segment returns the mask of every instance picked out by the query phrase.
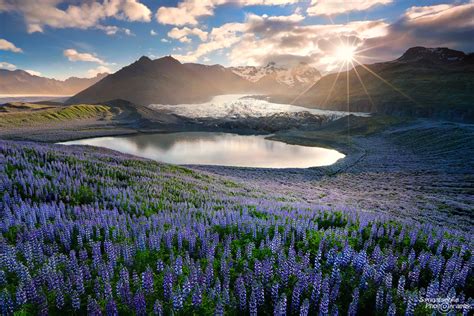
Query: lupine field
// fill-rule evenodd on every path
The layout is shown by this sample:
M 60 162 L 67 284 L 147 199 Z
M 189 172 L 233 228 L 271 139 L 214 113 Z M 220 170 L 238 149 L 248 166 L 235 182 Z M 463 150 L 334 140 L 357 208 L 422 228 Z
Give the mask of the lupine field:
M 16 142 L 0 142 L 0 306 L 2 315 L 81 315 L 238 315 L 429 315 L 438 313 L 425 303 L 439 298 L 465 306 L 451 311 L 451 315 L 469 315 L 468 306 L 474 304 L 473 251 L 472 233 L 382 215 L 341 208 L 332 209 L 274 195 L 266 191 L 187 169 L 134 158 L 103 150 Z

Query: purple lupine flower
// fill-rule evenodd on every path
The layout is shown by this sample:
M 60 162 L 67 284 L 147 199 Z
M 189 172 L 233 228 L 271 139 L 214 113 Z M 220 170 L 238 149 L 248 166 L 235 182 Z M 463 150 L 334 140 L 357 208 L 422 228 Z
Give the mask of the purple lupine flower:
M 405 280 L 405 276 L 403 274 L 399 279 L 397 289 L 397 295 L 401 297 L 405 296 L 404 295 Z
M 164 269 L 164 264 L 162 260 L 160 259 L 158 259 L 156 265 L 156 271 L 159 273 L 163 271 Z
M 4 271 L 2 270 L 0 270 L 0 286 L 2 286 L 6 284 L 6 275 Z
M 179 276 L 180 275 L 182 274 L 183 263 L 182 258 L 181 256 L 177 256 L 176 261 L 175 259 L 174 270 L 175 274 Z
M 218 302 L 217 302 L 214 314 L 216 316 L 223 316 L 224 314 L 224 308 L 221 301 L 219 299 Z
M 412 296 L 409 296 L 407 305 L 405 313 L 405 316 L 413 316 L 415 311 L 415 304 L 414 300 Z
M 183 299 L 181 291 L 179 287 L 174 291 L 173 290 L 172 296 L 173 308 L 177 311 L 181 310 L 183 307 Z
M 6 289 L 4 289 L 0 294 L 0 311 L 2 315 L 11 315 L 13 314 L 14 306 L 13 300 L 12 300 L 10 295 Z
M 18 285 L 16 293 L 16 305 L 21 307 L 22 305 L 26 304 L 27 300 L 27 296 L 23 286 L 21 283 L 20 285 Z
M 140 291 L 135 294 L 133 302 L 135 310 L 136 315 L 146 315 L 146 304 L 145 297 L 142 291 Z
M 307 316 L 309 312 L 309 303 L 308 299 L 305 299 L 302 304 L 300 308 L 300 316 Z
M 80 299 L 78 294 L 77 291 L 74 290 L 72 293 L 71 297 L 72 307 L 75 311 L 78 311 L 80 308 Z
M 325 292 L 324 292 L 321 300 L 320 307 L 319 315 L 322 316 L 330 315 L 329 314 L 329 293 Z
M 100 308 L 97 303 L 95 299 L 94 299 L 89 296 L 88 298 L 87 309 L 87 314 L 93 316 L 99 316 L 102 314 Z
M 299 309 L 301 290 L 300 284 L 301 283 L 297 282 L 294 287 L 293 289 L 291 305 L 291 310 L 292 308 L 293 313 L 296 313 Z
M 359 294 L 359 290 L 360 289 L 356 288 L 353 293 L 353 299 L 349 306 L 348 312 L 348 316 L 354 316 L 357 314 L 358 308 Z
M 57 293 L 56 291 L 56 300 L 55 298 L 56 304 L 56 308 L 60 310 L 64 307 L 65 304 L 64 295 L 62 291 L 58 291 Z
M 277 303 L 279 298 L 279 284 L 280 283 L 276 282 L 272 284 L 271 289 L 271 296 L 274 307 Z
M 156 300 L 153 308 L 153 315 L 158 316 L 162 316 L 163 314 L 163 310 L 161 302 L 158 300 Z
M 154 282 L 153 278 L 153 274 L 149 266 L 147 268 L 142 274 L 142 286 L 144 291 L 147 295 L 152 294 L 154 290 L 153 287 Z
M 236 279 L 235 291 L 239 304 L 239 306 L 241 310 L 246 310 L 246 304 L 247 306 L 246 299 L 246 290 L 244 281 L 242 277 L 240 276 Z
M 172 297 L 171 296 L 173 289 L 173 276 L 172 274 L 168 269 L 165 273 L 163 280 L 163 289 L 164 297 L 167 301 L 168 300 Z
M 250 315 L 254 316 L 257 315 L 257 303 L 256 294 L 254 290 L 252 290 L 249 301 L 249 311 Z
M 112 299 L 111 299 L 107 301 L 106 308 L 106 315 L 109 316 L 118 316 L 118 312 L 117 307 L 114 300 Z
M 282 295 L 278 301 L 274 308 L 274 316 L 284 316 L 286 315 L 287 307 L 287 302 L 286 295 L 282 294 Z
M 193 306 L 198 307 L 201 305 L 202 301 L 202 295 L 201 290 L 199 286 L 197 286 L 194 291 L 192 297 L 192 302 Z
M 396 314 L 396 307 L 394 303 L 390 304 L 387 314 L 387 316 L 395 316 Z
M 384 291 L 382 287 L 378 287 L 380 288 L 377 290 L 376 298 L 376 302 L 375 307 L 376 305 L 376 310 L 380 312 L 383 308 L 384 300 L 383 301 L 384 295 Z

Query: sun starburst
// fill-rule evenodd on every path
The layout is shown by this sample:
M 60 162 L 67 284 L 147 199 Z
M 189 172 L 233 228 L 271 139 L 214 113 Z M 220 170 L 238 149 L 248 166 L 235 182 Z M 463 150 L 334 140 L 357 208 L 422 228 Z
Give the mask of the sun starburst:
M 335 52 L 335 57 L 339 60 L 343 62 L 349 63 L 352 62 L 355 56 L 356 52 L 356 48 L 357 47 L 349 45 L 343 44 L 339 46 L 338 46 Z

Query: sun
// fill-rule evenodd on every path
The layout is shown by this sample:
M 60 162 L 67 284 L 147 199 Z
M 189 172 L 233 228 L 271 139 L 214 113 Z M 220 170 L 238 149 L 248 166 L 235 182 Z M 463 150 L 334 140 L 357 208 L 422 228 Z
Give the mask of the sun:
M 342 45 L 338 47 L 337 48 L 335 54 L 336 58 L 341 61 L 346 62 L 348 63 L 353 61 L 355 56 L 356 51 L 356 47 L 348 45 Z

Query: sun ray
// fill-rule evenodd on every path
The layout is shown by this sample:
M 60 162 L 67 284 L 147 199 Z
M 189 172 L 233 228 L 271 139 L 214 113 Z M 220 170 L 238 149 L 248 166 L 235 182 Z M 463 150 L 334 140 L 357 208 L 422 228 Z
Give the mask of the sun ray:
M 375 105 L 362 79 L 359 74 L 355 65 L 351 62 L 353 67 L 353 69 L 357 77 L 363 88 L 363 89 L 367 96 L 373 108 L 375 108 Z
M 415 100 L 409 96 L 392 84 L 373 71 L 369 68 L 363 64 L 359 62 L 355 57 L 354 60 L 358 65 L 362 66 L 362 67 L 373 75 L 384 83 L 386 84 L 394 90 L 414 103 L 418 105 L 420 104 Z
M 323 106 L 327 106 L 326 105 L 329 99 L 332 94 L 332 92 L 338 79 L 342 69 L 344 65 L 342 62 L 341 65 L 336 75 L 335 80 L 334 80 L 332 85 L 324 102 L 323 101 Z

